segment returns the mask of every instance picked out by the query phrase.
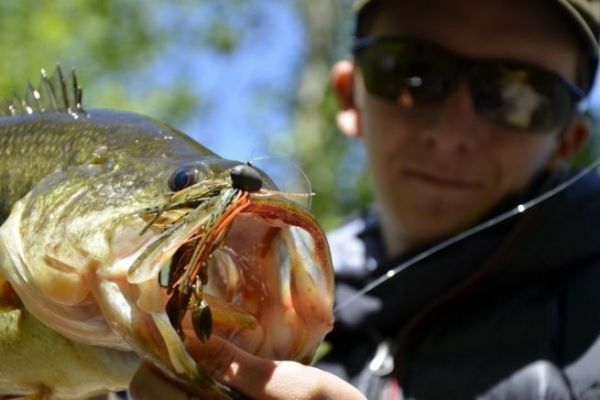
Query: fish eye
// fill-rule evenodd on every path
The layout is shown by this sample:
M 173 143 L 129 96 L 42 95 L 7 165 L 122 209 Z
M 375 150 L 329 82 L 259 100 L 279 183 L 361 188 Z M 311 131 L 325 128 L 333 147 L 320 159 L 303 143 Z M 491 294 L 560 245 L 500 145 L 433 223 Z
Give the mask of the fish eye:
M 197 168 L 191 164 L 187 166 L 183 166 L 174 171 L 170 178 L 169 177 L 168 185 L 170 189 L 176 192 L 184 189 L 198 182 L 199 172 Z

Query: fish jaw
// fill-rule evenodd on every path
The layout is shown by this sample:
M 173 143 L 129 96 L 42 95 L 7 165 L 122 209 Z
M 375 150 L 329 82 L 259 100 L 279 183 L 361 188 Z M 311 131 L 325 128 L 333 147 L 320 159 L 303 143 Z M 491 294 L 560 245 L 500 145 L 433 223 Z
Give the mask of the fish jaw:
M 332 307 L 333 276 L 329 252 L 324 233 L 310 214 L 295 205 L 257 197 L 234 219 L 220 245 L 213 251 L 207 264 L 208 284 L 204 289 L 205 299 L 212 311 L 214 334 L 257 356 L 273 359 L 290 359 L 309 363 L 317 347 L 333 324 Z M 159 280 L 160 270 L 194 234 L 205 219 L 199 219 L 176 232 L 158 247 L 148 244 L 146 248 L 152 256 L 141 257 L 143 262 L 131 266 L 127 275 L 123 274 L 125 262 L 117 269 L 98 269 L 94 294 L 106 318 L 135 351 L 158 367 L 168 376 L 217 399 L 225 395 L 225 388 L 220 387 L 200 370 L 183 343 L 188 340 L 200 340 L 195 337 L 185 339 L 185 332 L 195 332 L 188 312 L 184 319 L 182 329 L 175 328 L 164 307 L 170 296 Z
M 258 356 L 274 359 L 291 359 L 309 363 L 316 348 L 333 325 L 333 276 L 328 246 L 323 232 L 312 216 L 296 204 L 273 197 L 256 196 L 232 222 L 217 248 L 210 255 L 206 263 L 208 281 L 203 290 L 205 300 L 212 311 L 213 333 L 247 351 Z M 126 301 L 136 306 L 144 314 L 151 317 L 153 324 L 158 327 L 165 347 L 160 354 L 168 353 L 168 358 L 161 358 L 159 362 L 165 363 L 178 374 L 194 376 L 196 367 L 180 341 L 184 331 L 193 332 L 193 325 L 188 312 L 182 322 L 182 330 L 170 323 L 165 310 L 165 303 L 170 294 L 159 283 L 160 270 L 174 258 L 176 252 L 196 234 L 205 219 L 199 218 L 176 231 L 166 240 L 161 241 L 161 247 L 150 244 L 148 252 L 130 269 L 127 281 L 139 289 L 136 297 Z M 144 341 L 137 338 L 134 342 Z
M 221 298 L 255 316 L 261 329 L 262 337 L 250 334 L 252 330 L 234 329 L 224 329 L 228 339 L 240 347 L 262 357 L 274 359 L 290 359 L 305 362 L 310 361 L 316 348 L 333 326 L 333 276 L 328 245 L 323 232 L 312 216 L 293 203 L 280 201 L 276 198 L 256 197 L 233 225 L 223 244 L 224 250 L 229 250 L 237 265 L 241 278 L 228 280 L 220 274 L 221 280 L 214 278 L 213 287 L 225 287 L 229 293 L 215 291 Z M 224 268 L 217 263 L 213 267 L 215 274 Z M 259 244 L 259 249 L 251 249 Z M 254 234 L 254 241 L 249 239 Z

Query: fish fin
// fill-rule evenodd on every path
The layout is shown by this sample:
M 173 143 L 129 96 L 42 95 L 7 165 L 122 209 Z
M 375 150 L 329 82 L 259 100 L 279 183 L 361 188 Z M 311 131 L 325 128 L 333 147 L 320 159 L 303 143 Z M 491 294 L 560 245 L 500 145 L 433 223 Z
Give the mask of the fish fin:
M 82 104 L 82 89 L 79 87 L 74 69 L 66 78 L 59 64 L 57 66 L 55 72 L 49 77 L 44 69 L 41 70 L 41 80 L 36 89 L 30 82 L 23 97 L 15 96 L 0 105 L 0 116 L 8 116 L 25 115 L 39 113 L 47 113 L 64 112 L 69 114 L 76 118 L 86 114 Z

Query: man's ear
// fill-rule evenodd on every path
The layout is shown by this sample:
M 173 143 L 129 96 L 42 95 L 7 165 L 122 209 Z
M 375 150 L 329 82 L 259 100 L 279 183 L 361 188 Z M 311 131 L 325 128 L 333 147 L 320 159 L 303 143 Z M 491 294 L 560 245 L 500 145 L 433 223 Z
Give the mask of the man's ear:
M 354 92 L 354 80 L 355 68 L 353 63 L 347 60 L 343 60 L 336 63 L 333 67 L 331 73 L 331 82 L 338 101 L 339 110 L 336 116 L 337 126 L 345 136 L 354 138 L 361 136 L 359 118 L 355 103 Z
M 591 129 L 589 120 L 583 115 L 577 115 L 570 123 L 565 130 L 562 135 L 559 136 L 557 146 L 554 154 L 552 158 L 551 165 L 556 166 L 562 165 L 569 162 L 572 157 L 582 148 L 590 135 Z

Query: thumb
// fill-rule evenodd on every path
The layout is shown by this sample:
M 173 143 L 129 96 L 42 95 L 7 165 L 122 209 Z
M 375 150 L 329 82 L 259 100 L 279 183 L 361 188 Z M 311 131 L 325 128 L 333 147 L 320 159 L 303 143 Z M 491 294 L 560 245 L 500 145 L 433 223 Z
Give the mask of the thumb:
M 165 377 L 164 375 L 150 364 L 146 362 L 142 362 L 139 367 L 129 385 L 129 394 L 133 400 L 151 400 L 160 399 L 181 400 L 190 400 L 191 398 L 188 392 L 181 388 L 174 382 Z
M 265 390 L 277 366 L 277 362 L 255 356 L 243 350 L 231 343 L 215 335 L 206 343 L 202 343 L 194 339 L 187 339 L 192 335 L 187 335 L 185 343 L 187 350 L 195 360 L 202 371 L 214 379 L 253 398 L 267 398 Z
M 273 361 L 255 356 L 214 335 L 207 343 L 203 344 L 196 340 L 190 340 L 186 347 L 201 369 L 215 379 L 227 386 L 254 399 L 333 399 L 366 400 L 364 396 L 355 388 L 338 377 L 314 367 L 303 365 L 294 361 Z

